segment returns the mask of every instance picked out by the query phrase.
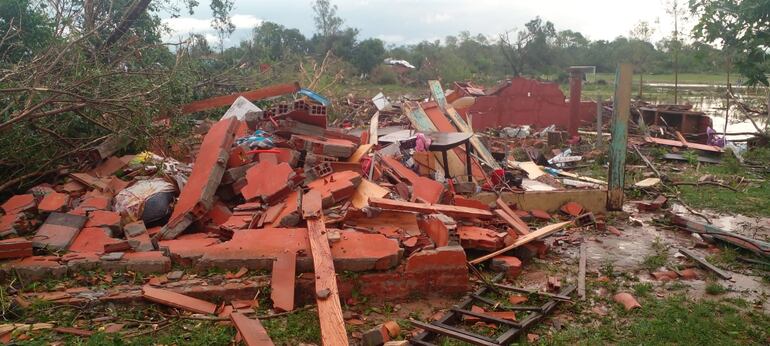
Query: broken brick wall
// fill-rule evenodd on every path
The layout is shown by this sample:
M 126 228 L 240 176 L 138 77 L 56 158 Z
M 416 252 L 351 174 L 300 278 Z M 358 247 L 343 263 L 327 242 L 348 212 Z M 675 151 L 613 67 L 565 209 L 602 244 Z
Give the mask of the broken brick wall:
M 508 81 L 509 85 L 498 88 L 490 95 L 476 97 L 474 104 L 467 108 L 458 110 L 467 121 L 468 113 L 472 118 L 472 125 L 474 129 L 479 130 L 501 126 L 530 125 L 541 128 L 555 124 L 558 128 L 566 129 L 569 124 L 569 105 L 564 94 L 557 83 L 543 82 L 522 78 L 518 78 Z M 589 101 L 580 103 L 580 125 L 594 123 L 596 115 L 596 102 Z M 466 93 L 461 88 L 459 92 Z

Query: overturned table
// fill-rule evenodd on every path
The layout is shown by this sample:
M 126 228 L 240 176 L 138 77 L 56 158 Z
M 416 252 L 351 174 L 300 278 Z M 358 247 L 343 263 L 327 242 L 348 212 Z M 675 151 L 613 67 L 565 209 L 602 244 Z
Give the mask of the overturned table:
M 466 153 L 466 166 L 468 179 L 469 183 L 473 179 L 471 157 L 472 153 L 472 147 L 469 140 L 473 135 L 473 133 L 457 132 L 434 132 L 430 133 L 425 133 L 426 136 L 431 139 L 431 143 L 427 150 L 432 151 L 438 151 L 442 153 L 444 171 L 444 175 L 447 179 L 450 178 L 448 159 L 448 151 L 454 148 L 464 144 Z
M 468 180 L 472 182 L 472 166 L 471 162 L 472 148 L 469 141 L 474 133 L 456 132 L 422 132 L 432 141 L 427 151 L 437 152 L 441 152 L 442 156 L 445 177 L 450 178 L 448 158 L 448 151 L 454 148 L 464 144 L 466 153 L 466 164 Z M 394 132 L 378 138 L 380 142 L 385 142 L 389 143 L 414 141 L 416 137 L 417 131 L 407 129 Z

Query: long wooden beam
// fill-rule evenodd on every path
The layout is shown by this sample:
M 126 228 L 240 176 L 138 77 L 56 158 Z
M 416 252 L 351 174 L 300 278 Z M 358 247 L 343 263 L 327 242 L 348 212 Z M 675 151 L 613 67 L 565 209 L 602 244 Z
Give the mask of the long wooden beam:
M 311 251 L 313 259 L 316 291 L 316 299 L 321 330 L 322 344 L 326 346 L 349 345 L 341 307 L 333 259 L 327 237 L 321 207 L 321 196 L 318 191 L 312 190 L 302 197 L 302 207 L 303 215 L 306 219 Z
M 195 101 L 182 106 L 181 113 L 186 114 L 222 107 L 231 105 L 237 98 L 242 96 L 250 101 L 255 101 L 271 97 L 279 96 L 299 92 L 300 86 L 298 82 L 293 83 L 281 84 L 273 85 L 258 89 L 239 93 L 214 97 L 202 100 Z
M 370 205 L 384 209 L 415 212 L 422 213 L 441 213 L 455 217 L 480 218 L 490 218 L 494 215 L 486 210 L 474 208 L 449 205 L 436 204 L 418 203 L 379 198 L 370 197 L 369 202 Z

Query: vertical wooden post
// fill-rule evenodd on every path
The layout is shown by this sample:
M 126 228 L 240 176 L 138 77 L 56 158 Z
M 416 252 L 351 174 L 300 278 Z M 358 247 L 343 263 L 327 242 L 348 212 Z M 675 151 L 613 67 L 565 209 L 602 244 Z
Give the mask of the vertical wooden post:
M 578 68 L 570 68 L 570 108 L 568 132 L 572 138 L 579 136 L 578 131 L 580 119 L 580 105 L 582 90 L 582 80 L 583 72 Z
M 603 145 L 603 133 L 602 135 L 603 127 L 603 107 L 602 102 L 603 100 L 601 96 L 597 96 L 597 134 L 596 147 L 600 149 Z
M 615 81 L 615 91 L 611 129 L 611 139 L 609 151 L 608 192 L 607 207 L 608 210 L 621 210 L 623 205 L 624 193 L 625 164 L 626 158 L 628 135 L 628 123 L 630 112 L 631 84 L 632 84 L 633 68 L 632 64 L 620 64 L 617 71 Z

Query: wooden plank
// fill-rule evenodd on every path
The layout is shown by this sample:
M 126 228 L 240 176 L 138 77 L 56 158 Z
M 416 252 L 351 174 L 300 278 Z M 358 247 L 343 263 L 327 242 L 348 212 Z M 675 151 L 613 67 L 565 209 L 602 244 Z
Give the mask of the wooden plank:
M 214 97 L 202 100 L 192 102 L 182 106 L 181 113 L 185 114 L 217 108 L 231 105 L 240 95 L 250 101 L 254 101 L 286 94 L 294 93 L 299 91 L 300 87 L 298 82 L 284 84 L 274 85 L 250 91 L 221 96 Z
M 491 212 L 485 210 L 467 207 L 462 207 L 449 205 L 418 203 L 392 200 L 381 198 L 370 198 L 369 203 L 371 205 L 385 209 L 407 211 L 422 213 L 442 213 L 451 216 L 459 217 L 480 218 L 489 218 L 493 216 Z
M 370 120 L 369 135 L 369 144 L 377 145 L 378 143 L 378 135 L 379 115 L 379 111 L 374 114 Z
M 321 330 L 322 344 L 327 346 L 348 345 L 348 341 L 340 301 L 339 293 L 333 259 L 326 234 L 326 230 L 321 209 L 321 195 L 316 191 L 312 190 L 303 196 L 302 203 L 303 214 L 307 220 L 308 235 L 313 259 L 315 277 L 316 299 Z
M 359 146 L 356 150 L 347 160 L 347 162 L 352 163 L 357 163 L 365 156 L 371 151 L 374 146 L 373 144 L 364 144 Z
M 717 267 L 710 263 L 704 258 L 699 256 L 695 253 L 689 250 L 679 247 L 678 251 L 683 254 L 699 263 L 701 266 L 713 272 L 722 279 L 729 280 L 733 277 L 731 274 Z
M 512 215 L 507 213 L 501 209 L 495 209 L 494 212 L 496 214 L 512 227 L 518 234 L 523 235 L 529 234 L 529 229 L 527 226 L 523 225 L 516 221 Z
M 351 198 L 351 203 L 355 208 L 360 209 L 368 206 L 368 201 L 370 197 L 381 198 L 385 197 L 390 191 L 366 179 L 363 179 L 356 189 L 356 190 Z
M 215 314 L 218 305 L 209 302 L 188 296 L 167 290 L 155 288 L 146 284 L 142 289 L 144 298 L 154 302 L 197 313 L 206 314 Z
M 469 262 L 472 264 L 478 264 L 502 254 L 523 245 L 535 240 L 552 234 L 560 230 L 573 222 L 571 221 L 564 222 L 548 225 L 517 239 L 514 243 L 502 249 L 481 257 L 475 259 Z
M 513 210 L 511 210 L 507 203 L 499 196 L 496 201 L 496 205 L 501 209 L 508 215 L 518 224 L 523 227 L 515 228 L 517 227 L 513 227 L 522 235 L 530 233 L 529 227 L 528 227 L 527 223 L 522 220 Z
M 457 111 L 451 105 L 447 103 L 445 95 L 439 81 L 435 80 L 430 80 L 429 84 L 432 94 L 439 107 L 449 118 L 461 132 L 474 133 L 471 127 L 465 122 Z M 475 134 L 469 141 L 478 155 L 488 166 L 494 169 L 502 168 L 500 166 L 489 151 L 483 144 Z
M 245 344 L 249 346 L 268 346 L 275 345 L 258 319 L 251 319 L 238 312 L 234 312 L 230 314 L 230 318 L 241 336 Z
M 610 210 L 622 210 L 624 195 L 625 169 L 626 157 L 628 138 L 628 121 L 630 112 L 631 85 L 633 74 L 633 65 L 629 64 L 620 64 L 616 74 L 616 79 L 613 113 L 613 118 L 611 130 L 612 135 L 609 153 L 608 192 L 607 208 Z
M 578 285 L 578 294 L 581 300 L 585 298 L 586 294 L 585 290 L 586 278 L 586 266 L 587 262 L 586 251 L 586 242 L 582 241 L 581 243 L 579 257 L 579 262 Z

